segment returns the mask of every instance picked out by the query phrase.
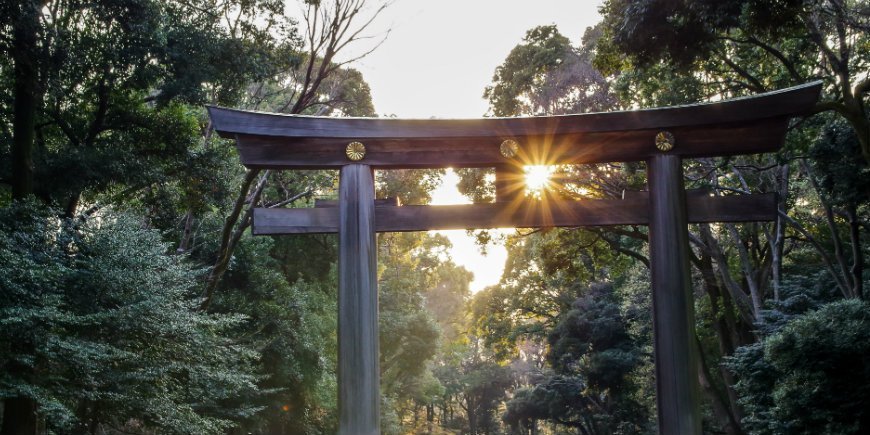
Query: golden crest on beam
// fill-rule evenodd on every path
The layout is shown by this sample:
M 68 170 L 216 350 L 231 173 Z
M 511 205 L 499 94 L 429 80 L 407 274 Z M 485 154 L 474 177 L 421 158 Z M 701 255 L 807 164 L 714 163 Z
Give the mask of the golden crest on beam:
M 352 161 L 359 161 L 363 159 L 366 153 L 366 149 L 363 143 L 355 141 L 348 144 L 345 151 L 347 158 Z
M 519 145 L 517 141 L 510 139 L 503 141 L 500 146 L 500 152 L 503 157 L 508 158 L 512 158 L 516 156 L 519 150 Z
M 669 151 L 674 148 L 675 140 L 674 136 L 671 132 L 663 131 L 657 134 L 655 138 L 655 143 L 657 148 L 661 151 L 665 152 Z

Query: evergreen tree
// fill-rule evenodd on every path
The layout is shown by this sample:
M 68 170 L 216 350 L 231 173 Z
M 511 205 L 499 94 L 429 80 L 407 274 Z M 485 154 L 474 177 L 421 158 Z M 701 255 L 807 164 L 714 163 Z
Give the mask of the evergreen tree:
M 26 397 L 35 403 L 48 429 L 62 433 L 95 433 L 100 430 L 151 428 L 167 433 L 190 434 L 218 434 L 258 410 L 241 402 L 228 407 L 227 401 L 239 395 L 256 394 L 255 353 L 228 338 L 228 333 L 246 320 L 238 315 L 208 314 L 195 311 L 197 278 L 201 273 L 182 257 L 166 255 L 167 247 L 156 231 L 143 229 L 139 218 L 109 212 L 84 224 L 57 218 L 53 211 L 37 205 L 18 204 L 0 210 L 0 394 L 0 398 Z M 3 419 L 4 431 L 18 418 L 7 406 Z

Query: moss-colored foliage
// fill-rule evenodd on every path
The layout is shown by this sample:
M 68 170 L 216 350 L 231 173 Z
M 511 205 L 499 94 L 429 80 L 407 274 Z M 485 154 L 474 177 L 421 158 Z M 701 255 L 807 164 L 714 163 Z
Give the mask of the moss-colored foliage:
M 85 224 L 56 218 L 54 212 L 37 205 L 19 204 L 0 210 L 0 353 L 0 398 L 26 396 L 36 401 L 49 429 L 63 433 L 83 433 L 97 427 L 123 429 L 127 424 L 142 425 L 167 433 L 190 434 L 216 434 L 258 410 L 243 402 L 227 407 L 226 401 L 240 395 L 256 395 L 255 353 L 228 338 L 228 332 L 245 321 L 242 316 L 196 312 L 196 278 L 201 273 L 182 257 L 169 256 L 158 232 L 143 229 L 137 217 L 109 213 Z
M 591 53 L 600 33 L 596 28 L 588 29 L 580 48 L 573 47 L 569 39 L 561 34 L 554 25 L 533 28 L 527 32 L 522 42 L 514 48 L 495 72 L 492 85 L 486 88 L 483 96 L 489 100 L 493 115 L 500 116 L 555 114 L 603 111 L 614 108 L 616 102 L 609 90 L 609 83 L 591 64 Z
M 866 398 L 870 396 L 870 373 L 867 368 L 870 364 L 870 306 L 861 300 L 844 300 L 828 304 L 792 319 L 779 330 L 758 343 L 741 349 L 728 362 L 728 366 L 737 373 L 739 380 L 736 387 L 746 412 L 744 423 L 753 434 L 862 434 L 870 430 L 870 414 L 866 406 Z
M 518 390 L 514 398 L 508 402 L 504 420 L 513 427 L 531 428 L 536 420 L 547 420 L 564 426 L 577 428 L 585 434 L 630 434 L 647 433 L 650 420 L 643 407 L 634 397 L 635 388 L 631 375 L 642 363 L 641 351 L 629 332 L 629 322 L 622 315 L 619 301 L 610 284 L 592 284 L 572 305 L 548 335 L 549 348 L 547 358 L 552 371 L 530 387 Z
M 819 181 L 827 200 L 840 207 L 865 207 L 870 205 L 870 164 L 862 159 L 860 152 L 860 146 L 854 131 L 850 126 L 841 120 L 836 119 L 827 123 L 810 151 L 813 163 L 818 175 Z
M 45 13 L 34 30 L 39 48 L 28 51 L 37 72 L 34 96 L 36 108 L 35 143 L 33 150 L 35 194 L 43 200 L 59 202 L 63 207 L 74 207 L 81 196 L 121 186 L 143 188 L 188 170 L 193 147 L 202 142 L 198 116 L 201 110 L 181 103 L 201 105 L 205 102 L 228 104 L 238 101 L 249 81 L 271 75 L 293 63 L 296 44 L 293 27 L 282 18 L 282 4 L 272 1 L 228 2 L 207 6 L 158 0 L 98 2 L 39 1 Z M 9 92 L 0 101 L 0 120 L 4 125 L 0 139 L 0 179 L 10 179 L 11 128 L 16 118 Z M 13 86 L 12 63 L 13 42 L 0 45 L 0 80 L 8 90 Z M 17 20 L 18 9 L 10 7 L 0 10 L 2 40 L 14 41 L 9 24 Z M 222 8 L 232 11 L 236 25 L 246 30 L 234 33 L 226 32 Z M 267 32 L 260 24 L 273 26 Z

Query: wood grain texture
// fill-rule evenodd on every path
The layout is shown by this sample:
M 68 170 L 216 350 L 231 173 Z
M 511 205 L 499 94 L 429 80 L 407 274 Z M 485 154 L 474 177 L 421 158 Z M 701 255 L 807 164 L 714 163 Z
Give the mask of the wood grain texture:
M 650 266 L 653 300 L 654 357 L 656 370 L 656 391 L 659 434 L 701 435 L 700 397 L 697 372 L 698 362 L 694 316 L 694 307 L 689 264 L 688 213 L 687 196 L 683 186 L 682 165 L 679 156 L 661 155 L 648 160 L 648 176 L 650 192 L 649 236 Z
M 365 165 L 355 164 L 346 166 L 341 170 L 339 191 L 340 207 L 317 209 L 337 212 L 339 219 L 339 280 L 338 303 L 338 343 L 339 435 L 376 435 L 380 433 L 380 389 L 377 271 L 377 250 L 374 226 L 374 187 L 371 169 Z
M 502 156 L 498 149 L 503 137 L 478 138 L 362 139 L 368 149 L 362 162 L 378 169 L 417 169 L 459 167 L 478 167 L 599 163 L 610 162 L 639 161 L 661 153 L 655 146 L 654 137 L 661 129 L 649 130 L 565 134 L 516 138 L 522 148 L 516 157 L 509 159 Z M 788 118 L 763 119 L 750 124 L 676 128 L 669 129 L 676 138 L 677 146 L 669 153 L 685 157 L 703 157 L 758 153 L 777 150 L 782 145 L 788 123 Z M 334 169 L 350 163 L 344 153 L 345 141 L 340 139 L 267 137 L 240 134 L 235 137 L 242 163 L 249 168 L 270 169 Z
M 375 198 L 374 203 L 375 207 L 390 206 L 400 206 L 401 202 L 399 198 L 395 197 L 390 197 L 392 198 L 376 199 Z M 316 208 L 334 208 L 339 207 L 339 201 L 331 199 L 316 199 L 314 206 Z
M 349 141 L 362 141 L 366 147 L 366 154 L 361 163 L 380 168 L 488 167 L 506 165 L 590 163 L 643 160 L 661 153 L 654 146 L 654 136 L 665 129 L 674 134 L 677 146 L 668 153 L 686 157 L 722 156 L 771 151 L 781 147 L 789 117 L 806 113 L 815 105 L 821 88 L 819 82 L 756 96 L 714 103 L 634 111 L 541 117 L 452 120 L 416 120 L 365 118 L 329 118 L 274 114 L 210 107 L 209 112 L 216 130 L 221 136 L 236 139 L 243 165 L 253 168 L 286 169 L 311 169 L 336 168 L 351 163 L 343 151 Z M 520 153 L 510 160 L 499 153 L 499 144 L 506 139 L 518 140 Z
M 496 202 L 511 202 L 518 201 L 525 197 L 526 193 L 526 188 L 525 173 L 523 168 L 515 165 L 502 165 L 495 168 L 495 180 Z
M 431 206 L 375 206 L 375 231 L 380 232 L 390 232 L 490 228 L 577 227 L 581 226 L 644 225 L 649 223 L 649 195 L 642 191 L 623 200 L 550 201 L 546 205 L 536 200 L 483 204 Z M 688 200 L 688 218 L 690 222 L 737 222 L 770 221 L 776 218 L 776 196 L 772 194 L 740 195 L 721 197 L 693 194 Z M 299 208 L 295 209 L 255 209 L 253 231 L 258 235 L 296 234 L 303 233 L 333 233 L 338 231 L 339 217 L 335 208 Z

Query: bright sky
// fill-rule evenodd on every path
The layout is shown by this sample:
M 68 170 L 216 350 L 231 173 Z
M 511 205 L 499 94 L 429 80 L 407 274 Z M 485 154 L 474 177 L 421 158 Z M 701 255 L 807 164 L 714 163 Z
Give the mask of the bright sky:
M 487 103 L 482 97 L 485 87 L 490 84 L 495 68 L 502 63 L 512 48 L 520 42 L 527 30 L 540 25 L 556 24 L 561 33 L 578 43 L 586 28 L 600 21 L 598 10 L 602 0 L 396 0 L 373 25 L 373 34 L 392 28 L 387 40 L 375 52 L 354 64 L 371 86 L 376 112 L 406 118 L 454 118 L 481 117 L 487 110 Z
M 502 244 L 491 244 L 486 247 L 486 256 L 482 253 L 474 238 L 469 236 L 465 230 L 451 230 L 449 231 L 436 231 L 447 237 L 452 244 L 449 254 L 455 263 L 463 266 L 474 274 L 474 279 L 470 286 L 472 292 L 476 292 L 488 286 L 498 283 L 502 273 L 507 256 L 505 248 Z M 456 186 L 460 178 L 450 168 L 442 180 L 442 184 L 432 193 L 432 205 L 444 205 L 470 203 L 469 199 L 460 194 Z M 510 230 L 492 230 L 498 234 L 506 234 Z
M 556 24 L 561 33 L 577 43 L 586 29 L 601 20 L 597 10 L 602 0 L 396 0 L 373 25 L 373 35 L 392 29 L 387 39 L 376 51 L 354 64 L 370 85 L 376 113 L 406 118 L 471 118 L 484 116 L 488 106 L 482 95 L 486 86 L 490 84 L 495 69 L 521 40 L 527 31 L 535 26 Z M 454 262 L 465 267 L 476 275 L 470 287 L 475 292 L 499 281 L 507 255 L 502 245 L 490 246 L 485 257 L 465 231 L 444 231 L 454 245 L 450 253 Z M 455 189 L 458 177 L 449 170 L 441 185 L 433 194 L 433 204 L 456 204 L 470 202 Z

